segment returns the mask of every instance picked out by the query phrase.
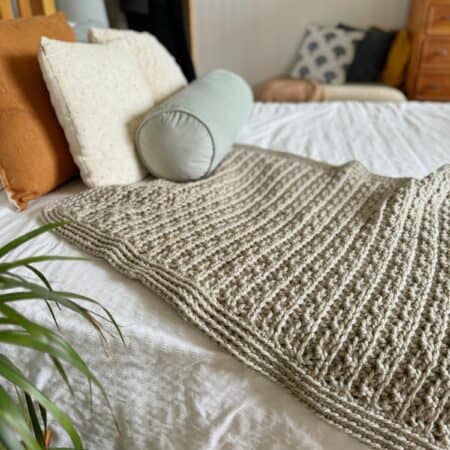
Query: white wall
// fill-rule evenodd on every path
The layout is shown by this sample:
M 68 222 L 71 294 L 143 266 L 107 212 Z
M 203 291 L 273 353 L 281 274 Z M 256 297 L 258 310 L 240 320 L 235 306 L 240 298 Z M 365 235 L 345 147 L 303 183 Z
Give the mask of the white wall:
M 407 23 L 409 0 L 192 0 L 195 14 L 196 65 L 199 76 L 216 67 L 228 68 L 244 76 L 253 86 L 267 79 L 287 72 L 292 64 L 303 30 L 308 23 L 315 23 L 330 25 L 340 22 L 363 27 L 375 25 L 385 28 L 401 28 Z

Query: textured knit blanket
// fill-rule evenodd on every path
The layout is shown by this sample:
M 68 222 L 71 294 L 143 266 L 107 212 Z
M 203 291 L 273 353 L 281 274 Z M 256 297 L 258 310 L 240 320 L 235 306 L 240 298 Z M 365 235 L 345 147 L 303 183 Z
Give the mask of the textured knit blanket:
M 59 201 L 44 212 L 45 221 L 70 220 L 74 222 L 61 228 L 60 233 L 78 246 L 105 259 L 117 270 L 147 285 L 188 319 L 243 362 L 284 386 L 328 421 L 375 447 L 393 449 L 450 448 L 450 165 L 422 179 L 392 179 L 373 175 L 356 161 L 337 167 L 312 162 L 298 157 L 239 146 L 234 149 L 215 173 L 205 180 L 183 184 L 151 179 L 134 185 L 96 188 Z

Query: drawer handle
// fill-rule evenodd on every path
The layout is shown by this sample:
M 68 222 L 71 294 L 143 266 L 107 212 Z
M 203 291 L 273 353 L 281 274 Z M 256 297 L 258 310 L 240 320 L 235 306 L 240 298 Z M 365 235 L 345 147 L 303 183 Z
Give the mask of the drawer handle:
M 445 21 L 450 21 L 450 15 L 444 15 L 446 16 L 442 16 L 441 15 L 440 20 Z
M 426 85 L 425 86 L 425 90 L 435 90 L 439 89 L 440 85 L 437 83 L 430 83 Z
M 449 53 L 448 50 L 444 49 L 439 49 L 434 52 L 434 56 L 436 56 L 447 57 Z

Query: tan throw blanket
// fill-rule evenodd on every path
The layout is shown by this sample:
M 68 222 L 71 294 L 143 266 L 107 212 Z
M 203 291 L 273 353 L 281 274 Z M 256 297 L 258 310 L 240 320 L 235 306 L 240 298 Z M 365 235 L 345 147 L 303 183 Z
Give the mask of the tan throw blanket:
M 88 252 L 102 257 L 119 271 L 144 283 L 177 309 L 179 313 L 246 364 L 284 386 L 328 421 L 375 447 L 393 449 L 450 448 L 450 165 L 421 180 L 388 178 L 372 175 L 356 161 L 337 168 L 292 156 L 238 146 L 214 174 L 205 180 L 184 184 L 152 179 L 131 186 L 115 186 L 93 189 L 55 203 L 44 212 L 45 221 L 70 220 L 75 222 L 60 229 L 61 234 Z
M 280 78 L 276 79 L 270 80 L 263 85 L 256 99 L 261 102 L 317 102 L 324 101 L 324 87 L 312 80 L 308 80 L 287 78 Z

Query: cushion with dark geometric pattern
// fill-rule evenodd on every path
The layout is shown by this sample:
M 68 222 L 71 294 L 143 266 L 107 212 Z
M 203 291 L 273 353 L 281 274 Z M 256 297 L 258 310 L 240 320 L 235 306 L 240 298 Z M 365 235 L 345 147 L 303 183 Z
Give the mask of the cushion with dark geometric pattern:
M 352 63 L 355 52 L 355 43 L 364 37 L 364 32 L 357 30 L 347 30 L 334 27 L 323 27 L 315 25 L 309 25 L 306 30 L 302 39 L 294 67 L 291 72 L 292 78 L 300 78 L 314 80 L 322 83 L 331 84 L 343 84 L 346 80 L 346 73 L 348 66 Z

